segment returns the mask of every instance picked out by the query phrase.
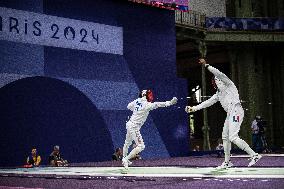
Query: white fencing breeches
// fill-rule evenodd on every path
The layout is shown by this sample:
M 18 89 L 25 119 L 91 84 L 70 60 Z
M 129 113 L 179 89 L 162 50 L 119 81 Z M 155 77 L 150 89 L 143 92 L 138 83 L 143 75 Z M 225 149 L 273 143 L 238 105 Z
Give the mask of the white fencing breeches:
M 127 134 L 126 132 L 126 137 L 123 149 L 123 157 L 127 157 L 128 160 L 129 159 L 130 159 L 140 152 L 145 149 L 144 141 L 143 140 L 142 136 L 140 132 L 140 127 L 139 127 L 133 123 L 129 121 L 126 124 Z M 128 156 L 127 156 L 129 147 L 130 147 L 133 141 L 135 142 L 136 146 L 130 153 Z
M 244 140 L 240 139 L 238 135 L 244 116 L 244 111 L 241 105 L 242 104 L 237 103 L 239 104 L 234 105 L 230 112 L 228 112 L 227 117 L 224 124 L 222 135 L 224 149 L 225 157 L 225 161 L 229 161 L 230 159 L 231 141 L 241 149 L 247 152 L 251 156 L 255 154 L 255 153 Z
M 240 130 L 240 127 L 242 123 L 244 116 L 244 111 L 240 104 L 236 104 L 227 115 L 227 117 L 224 124 L 222 135 L 222 139 L 224 140 L 228 140 L 231 142 L 235 140 L 235 139 L 239 137 L 238 134 Z

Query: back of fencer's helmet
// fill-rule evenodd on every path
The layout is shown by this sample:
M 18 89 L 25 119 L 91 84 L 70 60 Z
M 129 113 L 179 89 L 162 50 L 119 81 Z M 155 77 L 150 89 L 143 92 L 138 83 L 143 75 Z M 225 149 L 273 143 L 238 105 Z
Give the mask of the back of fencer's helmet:
M 154 96 L 152 90 L 148 89 L 149 90 L 142 90 L 139 95 L 139 98 L 141 98 L 145 96 L 148 102 L 153 102 L 154 98 Z

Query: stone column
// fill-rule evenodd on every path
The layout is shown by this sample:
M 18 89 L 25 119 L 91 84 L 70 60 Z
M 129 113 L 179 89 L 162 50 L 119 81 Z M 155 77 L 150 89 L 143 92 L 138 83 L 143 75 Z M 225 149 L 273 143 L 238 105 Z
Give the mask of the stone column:
M 207 108 L 203 109 L 203 124 L 204 124 L 202 128 L 203 134 L 203 150 L 211 150 L 209 135 L 209 131 L 210 129 L 208 125 L 208 121 Z M 207 96 L 206 89 L 206 71 L 204 66 L 202 66 L 202 95 L 203 97 Z M 201 55 L 202 58 L 205 58 L 207 53 L 207 49 L 206 44 L 204 41 L 200 41 L 199 46 L 199 51 Z M 204 97 L 203 99 L 205 99 Z

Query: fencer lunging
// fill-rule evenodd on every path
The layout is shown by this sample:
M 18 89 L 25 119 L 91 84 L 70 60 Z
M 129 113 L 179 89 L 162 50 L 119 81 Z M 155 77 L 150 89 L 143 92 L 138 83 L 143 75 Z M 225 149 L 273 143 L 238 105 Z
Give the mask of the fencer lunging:
M 246 152 L 250 155 L 251 159 L 248 165 L 249 167 L 255 164 L 262 156 L 254 152 L 245 141 L 241 139 L 238 135 L 239 130 L 244 117 L 244 111 L 241 104 L 239 97 L 238 91 L 235 85 L 226 75 L 215 68 L 206 63 L 205 59 L 200 59 L 199 63 L 204 65 L 214 76 L 212 83 L 217 91 L 211 98 L 207 100 L 196 106 L 191 107 L 186 105 L 185 111 L 189 113 L 208 107 L 219 101 L 224 109 L 228 113 L 224 125 L 222 135 L 225 157 L 225 161 L 221 165 L 217 167 L 222 169 L 232 167 L 233 165 L 230 160 L 231 142 L 238 146 L 238 147 Z
M 139 94 L 139 98 L 133 101 L 128 104 L 127 108 L 133 112 L 131 117 L 127 123 L 126 122 L 126 126 L 127 132 L 125 142 L 123 148 L 123 156 L 122 163 L 123 165 L 127 170 L 128 166 L 132 163 L 128 160 L 136 156 L 136 154 L 140 153 L 145 147 L 142 136 L 141 135 L 140 130 L 142 126 L 146 120 L 148 116 L 150 111 L 160 107 L 165 107 L 173 105 L 177 103 L 177 98 L 173 96 L 172 100 L 164 102 L 153 102 L 154 96 L 153 98 L 153 94 L 151 90 L 144 90 Z M 133 141 L 135 142 L 136 146 L 128 155 L 128 150 Z

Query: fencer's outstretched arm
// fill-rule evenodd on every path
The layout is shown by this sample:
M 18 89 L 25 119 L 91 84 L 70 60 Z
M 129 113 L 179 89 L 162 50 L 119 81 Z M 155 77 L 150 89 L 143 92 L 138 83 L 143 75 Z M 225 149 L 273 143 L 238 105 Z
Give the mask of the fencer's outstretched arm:
M 200 110 L 204 108 L 206 108 L 216 103 L 217 101 L 218 103 L 218 98 L 217 94 L 214 94 L 213 96 L 200 104 L 196 106 L 194 106 L 195 111 Z
M 217 94 L 214 94 L 212 97 L 207 100 L 196 106 L 190 107 L 191 106 L 186 106 L 185 110 L 187 113 L 194 112 L 200 110 L 204 108 L 206 108 L 216 103 L 217 101 L 218 103 L 218 98 Z
M 162 107 L 166 107 L 176 104 L 178 99 L 175 97 L 173 97 L 172 100 L 163 102 L 156 102 L 152 103 L 149 105 L 149 109 L 152 110 Z

